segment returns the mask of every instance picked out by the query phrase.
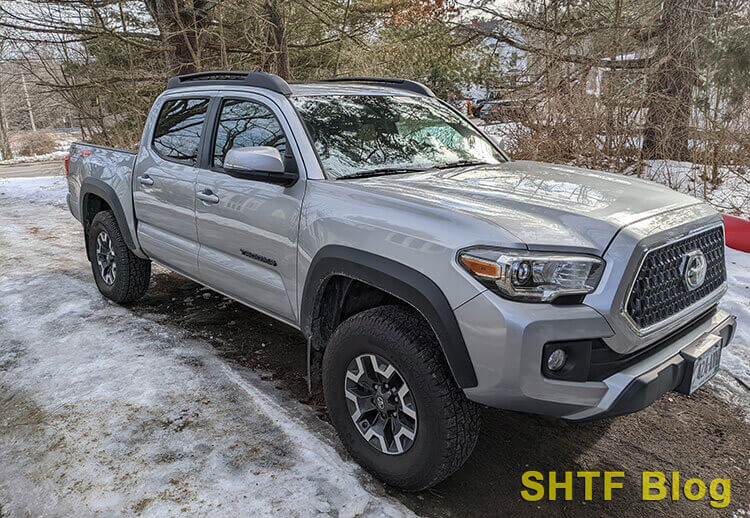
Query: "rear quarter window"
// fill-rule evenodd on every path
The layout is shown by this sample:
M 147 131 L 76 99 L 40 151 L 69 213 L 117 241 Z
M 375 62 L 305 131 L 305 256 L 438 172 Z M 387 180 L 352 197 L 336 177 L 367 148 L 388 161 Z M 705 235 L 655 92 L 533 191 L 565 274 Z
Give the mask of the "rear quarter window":
M 153 148 L 158 155 L 165 159 L 196 166 L 201 136 L 206 117 L 209 99 L 205 98 L 186 98 L 166 101 L 162 107 L 155 128 L 152 143 Z

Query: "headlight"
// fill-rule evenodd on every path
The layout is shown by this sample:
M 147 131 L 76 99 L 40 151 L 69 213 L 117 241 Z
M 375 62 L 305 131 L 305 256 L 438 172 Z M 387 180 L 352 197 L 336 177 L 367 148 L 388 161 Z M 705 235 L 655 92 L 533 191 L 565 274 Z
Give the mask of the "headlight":
M 506 249 L 473 248 L 459 252 L 459 263 L 470 273 L 487 287 L 506 298 L 526 302 L 550 302 L 562 295 L 584 295 L 594 291 L 602 275 L 604 268 L 604 261 L 592 256 L 538 252 Z

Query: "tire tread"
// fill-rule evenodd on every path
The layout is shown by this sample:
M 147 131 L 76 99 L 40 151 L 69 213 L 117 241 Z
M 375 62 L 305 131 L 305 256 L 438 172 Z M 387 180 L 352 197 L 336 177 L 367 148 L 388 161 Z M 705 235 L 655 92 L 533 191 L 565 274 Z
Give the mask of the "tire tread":
M 149 286 L 151 271 L 151 261 L 137 257 L 128 247 L 124 240 L 113 211 L 101 211 L 93 218 L 89 232 L 93 235 L 95 227 L 101 225 L 108 233 L 118 256 L 124 259 L 124 270 L 119 263 L 117 274 L 120 278 L 115 281 L 115 286 L 111 293 L 106 293 L 100 289 L 105 296 L 120 304 L 124 304 L 136 301 L 144 295 Z M 94 259 L 92 249 L 92 267 L 98 284 L 97 266 Z M 91 237 L 87 236 L 87 239 L 95 240 Z
M 330 340 L 335 340 L 337 334 L 346 333 L 352 328 L 376 335 L 400 336 L 399 345 L 406 358 L 411 360 L 418 370 L 428 374 L 433 378 L 431 396 L 437 398 L 439 407 L 444 409 L 441 418 L 446 424 L 446 434 L 441 449 L 441 457 L 436 469 L 429 473 L 423 473 L 400 480 L 387 479 L 381 474 L 371 469 L 375 475 L 393 485 L 415 490 L 431 487 L 448 477 L 461 467 L 473 451 L 479 437 L 480 419 L 479 406 L 467 399 L 456 383 L 445 360 L 441 349 L 431 329 L 416 311 L 400 306 L 390 305 L 373 308 L 351 316 L 337 328 Z M 350 451 L 357 461 L 361 461 L 355 451 Z

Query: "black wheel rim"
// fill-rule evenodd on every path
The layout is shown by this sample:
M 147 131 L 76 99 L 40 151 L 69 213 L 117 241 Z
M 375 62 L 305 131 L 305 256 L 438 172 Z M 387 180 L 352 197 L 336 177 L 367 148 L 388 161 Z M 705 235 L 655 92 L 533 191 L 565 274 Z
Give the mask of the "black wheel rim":
M 380 452 L 391 455 L 403 454 L 411 448 L 416 437 L 418 420 L 413 395 L 404 378 L 389 361 L 376 354 L 363 354 L 353 359 L 348 365 L 344 385 L 347 406 L 351 417 L 356 427 L 364 439 L 373 447 Z

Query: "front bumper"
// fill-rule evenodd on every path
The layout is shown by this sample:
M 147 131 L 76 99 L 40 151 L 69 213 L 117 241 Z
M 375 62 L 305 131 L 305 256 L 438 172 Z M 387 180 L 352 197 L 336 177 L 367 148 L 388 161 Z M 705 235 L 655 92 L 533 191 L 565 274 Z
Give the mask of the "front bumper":
M 558 306 L 546 304 L 526 304 L 507 301 L 490 292 L 484 292 L 456 309 L 456 315 L 477 374 L 478 385 L 464 390 L 469 399 L 490 406 L 575 420 L 586 420 L 625 414 L 642 409 L 666 392 L 674 389 L 682 382 L 685 371 L 685 361 L 680 353 L 712 333 L 722 336 L 722 348 L 732 339 L 736 325 L 734 317 L 718 309 L 711 317 L 684 332 L 675 334 L 675 338 L 642 359 L 601 381 L 576 382 L 547 378 L 542 373 L 543 344 L 560 341 L 610 337 L 614 332 L 601 314 L 586 305 Z
M 607 378 L 604 382 L 609 389 L 598 406 L 565 417 L 571 420 L 586 420 L 610 417 L 636 412 L 650 405 L 657 399 L 667 392 L 678 389 L 685 390 L 690 383 L 686 351 L 701 344 L 706 339 L 718 337 L 722 348 L 727 346 L 733 337 L 736 327 L 736 318 L 723 311 L 717 311 L 710 320 L 707 329 L 690 334 L 686 339 L 677 340 L 663 351 L 657 353 L 643 361 Z

